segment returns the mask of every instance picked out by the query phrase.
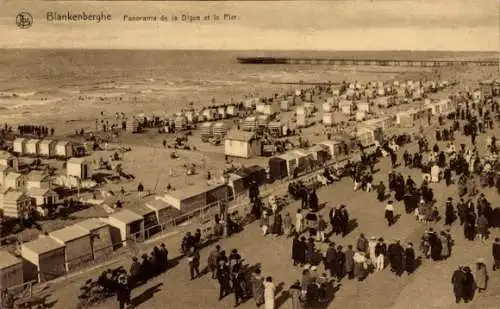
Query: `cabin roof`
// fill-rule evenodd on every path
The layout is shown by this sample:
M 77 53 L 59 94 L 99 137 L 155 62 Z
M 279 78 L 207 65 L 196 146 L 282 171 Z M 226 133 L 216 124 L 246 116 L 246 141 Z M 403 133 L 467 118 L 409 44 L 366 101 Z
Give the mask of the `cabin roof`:
M 152 199 L 152 200 L 145 203 L 145 206 L 153 210 L 158 211 L 165 209 L 172 206 L 168 204 L 168 203 L 161 199 L 157 197 L 158 198 Z
M 29 139 L 27 142 L 27 144 L 37 144 L 41 141 L 38 139 Z
M 64 146 L 68 144 L 70 144 L 70 142 L 68 141 L 62 140 L 57 142 L 57 146 L 62 146 L 60 145 Z
M 40 145 L 49 145 L 57 142 L 58 141 L 52 140 L 44 139 L 40 141 Z
M 24 138 L 17 138 L 12 142 L 15 143 L 21 143 L 26 141 L 28 139 Z
M 6 179 L 13 180 L 14 180 L 24 175 L 21 174 L 16 172 L 11 172 L 6 175 Z
M 87 236 L 89 236 L 89 231 L 86 230 L 79 226 L 75 224 L 52 232 L 49 235 L 53 238 L 61 242 L 67 243 L 68 242 Z
M 154 211 L 154 210 L 144 204 L 133 204 L 132 206 L 131 204 L 130 210 L 142 217 L 148 215 L 155 212 Z
M 28 175 L 28 180 L 33 181 L 41 181 L 45 179 L 47 177 L 44 171 L 36 170 L 32 170 Z
M 12 154 L 6 151 L 0 151 L 0 159 L 9 159 L 15 157 Z
M 114 219 L 120 222 L 128 224 L 131 223 L 138 221 L 143 220 L 143 217 L 131 210 L 127 209 L 124 209 L 120 211 L 109 216 L 110 219 Z
M 44 196 L 49 193 L 52 193 L 56 195 L 58 194 L 54 191 L 48 188 L 30 188 L 28 192 L 29 195 L 32 196 Z
M 87 231 L 92 232 L 99 229 L 103 227 L 109 226 L 109 224 L 98 218 L 92 218 L 79 222 L 75 223 L 75 225 L 76 225 Z
M 229 131 L 226 137 L 226 140 L 233 140 L 245 142 L 249 142 L 255 138 L 255 133 L 253 132 L 249 132 L 237 130 L 233 130 Z
M 69 159 L 68 159 L 67 163 L 76 164 L 83 164 L 87 162 L 87 158 L 83 157 L 73 157 Z
M 26 248 L 38 254 L 42 254 L 45 253 L 62 248 L 64 248 L 64 245 L 58 242 L 52 238 L 48 236 L 42 235 L 43 236 L 39 236 L 39 238 L 29 242 L 23 243 L 21 248 L 25 247 Z
M 4 269 L 14 265 L 19 264 L 22 262 L 21 259 L 20 259 L 9 252 L 5 250 L 0 250 L 0 269 Z
M 13 201 L 17 201 L 22 197 L 27 195 L 23 192 L 14 190 L 9 190 L 4 193 L 3 198 L 4 202 L 6 200 Z
M 225 185 L 221 183 L 217 184 L 213 184 L 199 183 L 201 184 L 197 184 L 185 187 L 184 188 L 169 192 L 169 193 L 165 194 L 166 196 L 170 196 L 174 198 L 174 199 L 183 200 L 200 195 L 201 194 L 205 193 L 214 189 L 219 188 Z

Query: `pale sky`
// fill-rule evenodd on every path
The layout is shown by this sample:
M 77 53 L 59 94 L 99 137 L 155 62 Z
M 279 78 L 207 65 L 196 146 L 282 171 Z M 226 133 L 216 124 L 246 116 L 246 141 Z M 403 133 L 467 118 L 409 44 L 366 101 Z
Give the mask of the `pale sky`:
M 107 1 L 40 1 L 0 0 L 0 48 L 44 48 L 199 49 L 252 50 L 447 50 L 500 51 L 500 0 L 418 0 L 366 1 L 362 0 L 340 1 L 321 1 L 207 2 L 152 2 L 130 1 L 123 2 Z M 224 15 L 224 13 L 240 16 L 237 21 L 199 22 L 123 22 L 124 14 L 132 16 L 188 15 Z M 83 12 L 98 14 L 102 11 L 112 15 L 112 22 L 46 22 L 46 13 L 52 11 L 64 14 L 69 12 L 76 14 Z M 34 25 L 28 29 L 19 29 L 15 23 L 15 15 L 21 11 L 30 12 L 34 18 Z

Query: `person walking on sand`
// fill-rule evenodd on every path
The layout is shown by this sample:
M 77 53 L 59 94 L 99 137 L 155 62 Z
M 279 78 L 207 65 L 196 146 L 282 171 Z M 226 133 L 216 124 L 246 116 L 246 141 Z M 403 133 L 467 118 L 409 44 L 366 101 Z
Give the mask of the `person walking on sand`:
M 272 277 L 268 276 L 265 281 L 264 284 L 264 296 L 265 301 L 264 303 L 265 309 L 275 309 L 275 297 L 276 287 L 273 281 Z

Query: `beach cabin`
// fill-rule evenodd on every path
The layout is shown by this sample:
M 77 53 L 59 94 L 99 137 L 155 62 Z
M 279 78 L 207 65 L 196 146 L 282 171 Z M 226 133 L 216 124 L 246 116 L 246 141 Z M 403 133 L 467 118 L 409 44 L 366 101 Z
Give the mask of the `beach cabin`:
M 359 122 L 364 121 L 366 118 L 367 117 L 366 112 L 362 111 L 356 111 L 355 118 L 356 121 Z
M 300 174 L 307 165 L 305 156 L 302 153 L 292 150 L 287 152 L 286 152 L 279 156 L 281 158 L 285 160 L 286 164 L 286 166 L 287 176 L 292 177 L 294 176 L 294 173 Z
M 315 157 L 313 153 L 312 154 L 309 150 L 303 149 L 297 149 L 292 151 L 297 154 L 299 159 L 298 160 L 299 164 L 298 164 L 300 172 L 313 170 L 317 165 L 317 162 Z
M 226 107 L 226 112 L 229 117 L 234 117 L 238 115 L 238 109 L 235 105 L 231 104 Z
M 65 274 L 66 272 L 65 250 L 65 246 L 49 236 L 39 236 L 39 238 L 21 245 L 21 255 L 25 262 L 23 266 L 23 270 L 25 281 L 33 280 L 34 279 L 43 282 L 52 280 Z
M 283 129 L 284 125 L 279 122 L 269 122 L 268 126 L 267 126 L 272 137 L 281 137 L 285 135 L 286 134 Z
M 225 155 L 234 157 L 247 158 L 258 156 L 260 156 L 262 152 L 262 147 L 261 140 L 257 138 L 256 134 L 254 132 L 250 132 L 235 130 L 231 130 L 227 135 L 224 142 L 225 148 Z
M 374 104 L 380 108 L 389 108 L 395 105 L 396 101 L 396 98 L 392 96 L 389 96 L 385 97 L 378 97 L 374 99 Z
M 57 192 L 48 188 L 32 188 L 28 190 L 28 194 L 31 198 L 32 200 L 32 204 L 38 208 L 38 207 L 45 208 L 48 206 L 54 206 L 59 203 L 59 196 Z
M 315 145 L 307 149 L 307 153 L 311 154 L 318 165 L 322 165 L 323 164 L 327 161 L 331 159 L 330 153 L 324 148 L 319 145 Z
M 56 148 L 57 141 L 44 139 L 45 140 L 41 140 L 39 144 L 39 155 L 47 158 L 51 158 L 56 156 L 56 151 L 55 146 Z
M 241 124 L 240 128 L 244 131 L 255 131 L 257 127 L 257 117 L 253 116 L 249 116 L 245 118 Z
M 8 190 L 1 195 L 1 208 L 5 217 L 21 219 L 22 220 L 26 220 L 32 217 L 35 209 L 32 205 L 30 197 L 25 193 L 20 191 Z
M 4 190 L 7 189 L 4 185 L 6 176 L 13 171 L 11 170 L 13 169 L 1 166 L 0 167 L 0 184 L 1 188 L 0 189 Z
M 481 92 L 484 97 L 492 97 L 493 95 L 494 81 L 492 80 L 484 80 L 479 83 Z
M 112 214 L 107 218 L 107 221 L 112 228 L 111 231 L 112 231 L 111 235 L 113 243 L 116 244 L 122 243 L 126 247 L 129 240 L 144 239 L 144 221 L 143 217 L 136 213 L 128 209 L 124 209 L 120 211 Z
M 353 106 L 351 101 L 350 101 L 343 100 L 339 102 L 339 110 L 344 114 L 349 115 L 351 114 L 353 110 Z
M 381 142 L 383 139 L 383 133 L 382 128 L 374 126 L 361 126 L 357 128 L 356 137 L 361 144 L 362 145 L 366 147 L 367 146 L 371 146 L 377 142 Z
M 17 172 L 9 172 L 4 179 L 3 187 L 7 189 L 10 188 L 16 190 L 20 190 L 24 189 L 26 185 L 27 177 L 24 175 Z
M 126 124 L 126 132 L 132 133 L 136 133 L 140 132 L 140 124 L 139 120 L 135 117 L 130 117 L 132 118 L 127 119 Z
M 322 108 L 323 112 L 325 113 L 329 113 L 333 112 L 333 105 L 328 102 L 324 102 L 326 103 L 323 103 Z
M 159 226 L 159 222 L 154 210 L 147 206 L 143 204 L 133 204 L 129 209 L 143 218 L 143 223 L 144 235 L 145 239 L 148 239 L 162 230 Z
M 226 201 L 228 194 L 227 185 L 224 183 L 214 183 L 212 184 L 203 183 L 184 187 L 168 193 L 163 196 L 162 199 L 173 207 L 181 211 L 191 211 L 219 202 Z
M 371 111 L 371 106 L 369 102 L 359 102 L 355 105 L 357 106 L 357 111 L 361 112 L 370 113 Z
M 49 236 L 61 245 L 65 246 L 65 263 L 66 271 L 70 271 L 75 269 L 80 268 L 93 259 L 92 255 L 91 234 L 86 230 L 76 225 L 71 225 L 64 228 L 49 233 Z
M 95 260 L 100 260 L 106 257 L 106 255 L 111 254 L 114 250 L 113 244 L 111 236 L 111 228 L 109 224 L 98 218 L 92 218 L 73 224 L 79 227 L 85 231 L 90 234 L 92 258 Z
M 67 141 L 58 141 L 55 147 L 55 153 L 56 157 L 61 158 L 69 158 L 73 156 L 74 156 L 73 145 L 71 142 Z
M 69 177 L 75 177 L 79 179 L 87 179 L 91 177 L 91 170 L 90 165 L 87 159 L 85 158 L 71 158 L 67 161 L 66 166 L 66 175 Z
M 302 115 L 306 118 L 311 116 L 312 109 L 311 111 L 311 109 L 306 107 L 307 106 L 298 106 L 296 109 L 296 114 L 297 116 Z
M 431 109 L 432 114 L 438 116 L 447 116 L 455 112 L 454 106 L 450 99 L 444 99 L 436 102 L 429 103 L 426 107 Z
M 30 139 L 26 142 L 25 147 L 25 155 L 34 156 L 38 156 L 39 152 L 39 146 L 40 140 L 38 139 Z
M 33 170 L 27 175 L 26 184 L 25 186 L 27 190 L 29 190 L 33 188 L 45 189 L 50 187 L 51 186 L 50 179 L 47 173 L 43 171 L 39 170 Z
M 416 121 L 417 121 L 416 115 L 417 111 L 413 109 L 409 110 L 403 111 L 396 113 L 396 122 L 400 127 L 409 128 L 414 126 Z
M 19 155 L 25 155 L 26 153 L 26 144 L 28 140 L 25 138 L 16 138 L 13 142 L 13 152 Z
M 226 178 L 228 186 L 228 200 L 231 200 L 231 196 L 234 199 L 247 193 L 245 186 L 245 182 L 243 178 L 243 177 L 233 173 L 228 173 L 227 177 Z
M 288 177 L 287 164 L 286 160 L 278 156 L 269 159 L 268 163 L 269 171 L 270 178 L 273 180 L 279 180 Z
M 205 108 L 202 112 L 201 114 L 204 118 L 205 120 L 210 121 L 215 120 L 217 115 L 216 111 L 210 108 Z
M 213 122 L 205 122 L 201 124 L 200 132 L 201 140 L 205 142 L 207 142 L 212 136 L 213 138 L 213 130 L 212 132 L 213 126 Z
M 158 196 L 155 197 L 155 198 L 145 203 L 144 205 L 155 212 L 156 219 L 159 224 L 163 224 L 169 220 L 170 219 L 180 214 L 180 212 L 167 203 Z
M 0 167 L 10 168 L 17 171 L 19 162 L 18 158 L 6 151 L 0 151 Z
M 22 260 L 5 250 L 0 250 L 0 290 L 8 289 L 20 286 L 24 283 L 23 273 L 23 269 Z
M 219 119 L 224 119 L 228 118 L 228 116 L 226 112 L 226 107 L 224 106 L 219 106 L 217 109 L 217 114 Z
M 190 110 L 183 113 L 186 119 L 188 124 L 192 124 L 196 123 L 198 119 L 197 120 L 197 115 L 194 110 Z
M 332 159 L 334 159 L 338 160 L 345 157 L 349 154 L 348 146 L 345 142 L 338 140 L 329 140 L 321 142 L 318 145 L 327 151 Z
M 335 122 L 334 115 L 333 113 L 324 113 L 322 118 L 322 122 L 324 126 L 333 126 Z
M 281 100 L 280 106 L 280 110 L 286 112 L 286 111 L 290 111 L 292 106 L 293 106 L 293 103 L 292 102 L 287 100 L 283 100 L 282 102 Z

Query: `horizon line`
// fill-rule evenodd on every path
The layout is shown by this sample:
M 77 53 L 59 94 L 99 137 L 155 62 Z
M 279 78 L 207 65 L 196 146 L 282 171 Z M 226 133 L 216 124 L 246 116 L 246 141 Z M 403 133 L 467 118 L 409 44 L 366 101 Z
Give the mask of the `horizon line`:
M 496 53 L 500 56 L 500 51 L 496 50 L 476 50 L 472 49 L 468 50 L 457 50 L 427 49 L 309 49 L 311 50 L 303 49 L 215 49 L 193 48 L 188 48 L 184 49 L 178 48 L 134 48 L 102 47 L 91 47 L 87 48 L 75 47 L 57 47 L 53 48 L 37 47 L 0 47 L 0 50 L 115 50 L 138 51 L 192 51 L 235 52 L 454 52 L 458 53 L 462 52 L 473 53 Z

